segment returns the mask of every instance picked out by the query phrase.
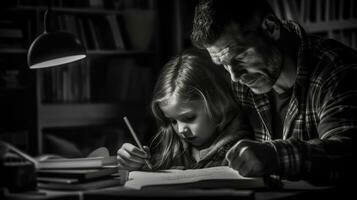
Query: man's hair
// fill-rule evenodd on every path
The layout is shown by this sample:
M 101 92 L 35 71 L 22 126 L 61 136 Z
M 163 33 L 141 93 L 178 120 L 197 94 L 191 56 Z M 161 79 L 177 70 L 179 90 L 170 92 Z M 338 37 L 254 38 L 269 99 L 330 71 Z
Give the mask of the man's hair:
M 220 36 L 224 30 L 226 26 L 232 23 L 232 22 L 243 26 L 251 19 L 258 15 L 266 16 L 266 14 L 273 13 L 273 11 L 269 3 L 264 0 L 200 0 L 196 6 L 191 37 L 192 44 L 199 48 L 204 48 L 205 45 L 210 45 L 214 43 Z

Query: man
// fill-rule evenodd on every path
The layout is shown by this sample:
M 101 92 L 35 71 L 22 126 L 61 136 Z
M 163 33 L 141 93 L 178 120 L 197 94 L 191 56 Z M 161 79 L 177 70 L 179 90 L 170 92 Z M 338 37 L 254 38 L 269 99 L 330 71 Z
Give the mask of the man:
M 198 3 L 196 7 L 191 38 L 194 45 L 198 47 L 207 49 L 216 64 L 223 65 L 230 74 L 235 95 L 249 121 L 255 136 L 255 140 L 241 140 L 227 153 L 226 157 L 231 167 L 238 170 L 244 176 L 259 176 L 276 175 L 289 180 L 297 180 L 302 179 L 320 182 L 342 180 L 350 175 L 354 170 L 352 166 L 356 144 L 355 139 L 357 132 L 357 85 L 354 81 L 357 77 L 357 53 L 351 49 L 333 40 L 326 40 L 306 35 L 302 27 L 293 22 L 283 22 L 278 19 L 267 2 L 260 0 L 203 0 Z

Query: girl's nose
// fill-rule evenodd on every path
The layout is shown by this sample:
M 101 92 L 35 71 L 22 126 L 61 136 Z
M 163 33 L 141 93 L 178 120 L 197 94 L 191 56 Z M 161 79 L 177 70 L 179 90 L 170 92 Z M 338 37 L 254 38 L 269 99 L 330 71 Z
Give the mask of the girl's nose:
M 180 133 L 180 136 L 181 134 L 183 138 L 187 138 L 192 137 L 192 134 L 190 130 L 186 127 L 184 128 L 183 129 Z
M 187 127 L 184 127 L 186 126 L 182 123 L 178 122 L 177 125 L 177 129 L 178 133 L 181 133 L 185 131 L 185 129 L 187 129 Z

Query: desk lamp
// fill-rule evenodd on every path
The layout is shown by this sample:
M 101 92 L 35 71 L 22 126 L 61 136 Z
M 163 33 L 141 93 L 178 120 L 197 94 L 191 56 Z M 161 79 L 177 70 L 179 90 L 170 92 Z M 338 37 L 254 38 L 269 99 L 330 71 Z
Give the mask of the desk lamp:
M 47 9 L 44 15 L 44 32 L 37 37 L 32 43 L 29 49 L 27 57 L 28 63 L 30 69 L 35 69 L 55 66 L 64 64 L 76 61 L 82 59 L 86 57 L 86 53 L 85 49 L 78 39 L 72 34 L 68 32 L 60 31 L 56 31 L 52 32 L 47 30 L 48 22 L 49 9 Z

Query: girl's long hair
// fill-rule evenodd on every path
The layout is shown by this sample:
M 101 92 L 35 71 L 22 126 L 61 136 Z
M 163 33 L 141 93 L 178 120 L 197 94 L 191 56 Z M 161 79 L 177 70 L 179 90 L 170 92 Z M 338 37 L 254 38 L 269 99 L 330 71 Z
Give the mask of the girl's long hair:
M 165 101 L 174 94 L 179 96 L 183 101 L 202 100 L 209 117 L 217 124 L 217 131 L 222 130 L 227 123 L 234 115 L 237 111 L 237 106 L 233 96 L 230 83 L 230 79 L 227 72 L 220 66 L 214 65 L 208 53 L 204 50 L 190 49 L 171 59 L 162 69 L 155 86 L 153 98 L 151 104 L 152 111 L 158 126 L 158 132 L 153 139 L 151 143 L 151 148 L 153 151 L 153 159 L 155 164 L 154 168 L 170 168 L 174 159 L 182 153 L 182 148 L 183 142 L 175 132 L 169 120 L 164 115 L 159 106 L 160 103 Z

